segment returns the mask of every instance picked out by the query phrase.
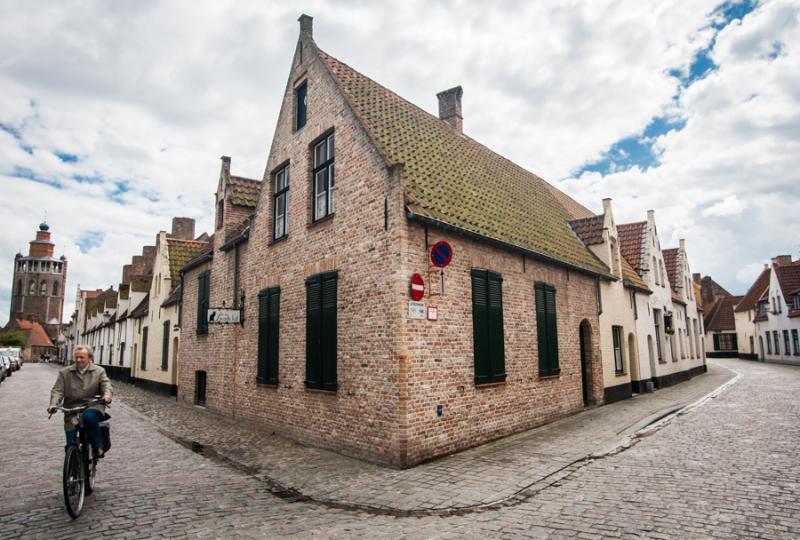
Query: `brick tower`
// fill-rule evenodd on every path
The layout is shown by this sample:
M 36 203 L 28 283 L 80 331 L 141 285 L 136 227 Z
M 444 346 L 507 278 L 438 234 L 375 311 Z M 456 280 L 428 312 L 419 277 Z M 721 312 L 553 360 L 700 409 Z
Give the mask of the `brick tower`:
M 54 245 L 51 241 L 51 234 L 47 223 L 41 223 L 36 233 L 36 238 L 31 241 L 28 257 L 18 253 L 15 257 L 11 305 L 9 320 L 19 319 L 38 321 L 45 329 L 49 337 L 55 342 L 62 319 L 65 286 L 67 274 L 67 261 L 65 255 L 54 259 Z

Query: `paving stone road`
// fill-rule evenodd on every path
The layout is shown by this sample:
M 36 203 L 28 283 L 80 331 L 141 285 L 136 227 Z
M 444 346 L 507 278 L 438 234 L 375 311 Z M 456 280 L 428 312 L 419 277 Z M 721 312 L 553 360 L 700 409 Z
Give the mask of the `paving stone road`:
M 576 462 L 497 507 L 463 508 L 450 515 L 434 510 L 412 514 L 384 509 L 358 510 L 346 505 L 346 477 L 361 487 L 382 482 L 375 468 L 350 460 L 349 469 L 337 472 L 340 499 L 328 502 L 276 498 L 263 467 L 258 466 L 260 451 L 247 446 L 248 437 L 229 448 L 229 457 L 244 467 L 198 454 L 172 440 L 183 434 L 164 429 L 168 436 L 156 429 L 157 411 L 177 411 L 182 406 L 120 386 L 119 401 L 113 408 L 113 448 L 101 464 L 97 487 L 79 520 L 70 520 L 63 509 L 60 490 L 63 437 L 60 419 L 47 420 L 44 410 L 56 370 L 42 365 L 28 365 L 0 386 L 3 433 L 0 437 L 0 538 L 270 538 L 274 537 L 337 538 L 800 538 L 800 368 L 735 360 L 713 361 L 742 375 L 718 395 L 634 439 L 630 446 L 599 458 Z M 324 473 L 331 464 L 325 452 L 299 447 L 274 436 L 267 454 L 291 464 L 291 453 L 321 454 Z M 508 446 L 524 450 L 527 433 L 500 443 L 495 454 L 479 448 L 472 451 L 475 465 L 492 471 L 492 456 L 508 455 Z M 243 428 L 207 413 L 186 408 L 220 433 Z M 429 491 L 453 479 L 444 473 L 446 460 L 428 470 Z M 388 500 L 405 500 L 396 483 L 367 486 Z M 592 415 L 617 414 L 609 406 L 573 417 L 576 429 Z M 563 433 L 540 431 L 537 445 L 554 444 Z M 496 494 L 488 474 L 486 492 Z M 268 436 L 261 432 L 250 437 L 256 442 Z M 632 426 L 621 423 L 618 436 Z M 314 475 L 313 463 L 303 474 Z M 398 471 L 383 471 L 395 479 Z

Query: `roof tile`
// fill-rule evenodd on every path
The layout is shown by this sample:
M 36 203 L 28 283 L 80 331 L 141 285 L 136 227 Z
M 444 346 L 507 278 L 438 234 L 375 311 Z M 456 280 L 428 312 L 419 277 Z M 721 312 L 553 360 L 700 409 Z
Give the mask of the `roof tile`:
M 622 255 L 636 272 L 641 276 L 644 265 L 644 259 L 646 251 L 646 243 L 647 221 L 616 225 L 620 246 L 620 250 Z

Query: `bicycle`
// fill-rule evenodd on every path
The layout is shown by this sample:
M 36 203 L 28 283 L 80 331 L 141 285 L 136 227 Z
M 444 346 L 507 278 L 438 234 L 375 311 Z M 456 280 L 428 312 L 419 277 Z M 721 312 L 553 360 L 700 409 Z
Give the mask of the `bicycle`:
M 91 449 L 83 422 L 83 413 L 94 404 L 105 403 L 101 396 L 95 396 L 93 400 L 81 406 L 70 408 L 59 406 L 55 409 L 66 414 L 78 414 L 78 426 L 74 439 L 67 447 L 64 460 L 62 479 L 63 496 L 66 509 L 71 518 L 76 519 L 81 513 L 86 495 L 91 495 L 94 490 L 98 458 L 92 455 Z

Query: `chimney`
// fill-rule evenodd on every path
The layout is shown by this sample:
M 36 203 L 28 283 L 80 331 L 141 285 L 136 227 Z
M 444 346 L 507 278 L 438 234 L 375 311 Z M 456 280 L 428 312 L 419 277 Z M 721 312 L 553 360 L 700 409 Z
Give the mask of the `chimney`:
M 437 93 L 439 104 L 439 118 L 447 123 L 454 129 L 460 133 L 463 132 L 462 99 L 463 91 L 460 85 L 453 88 Z
M 306 35 L 309 37 L 313 38 L 313 17 L 309 16 L 303 13 L 298 19 L 300 26 L 300 31 L 301 35 Z
M 694 273 L 692 274 L 693 282 L 697 283 L 700 283 L 701 281 L 701 274 L 699 273 Z
M 777 266 L 786 266 L 792 264 L 792 259 L 791 255 L 780 255 L 772 258 L 772 263 Z
M 679 241 L 679 247 L 681 252 L 685 252 L 685 239 L 681 238 Z
M 194 234 L 195 222 L 193 218 L 178 217 L 174 217 L 172 221 L 172 230 L 171 237 L 187 240 L 194 240 Z
M 221 172 L 225 175 L 229 175 L 230 173 L 231 158 L 228 156 L 221 156 Z
M 121 283 L 126 284 L 130 283 L 130 275 L 132 267 L 132 266 L 133 265 L 129 264 L 123 266 Z

